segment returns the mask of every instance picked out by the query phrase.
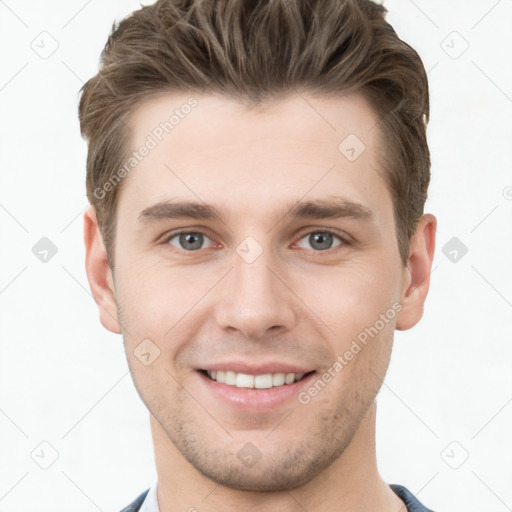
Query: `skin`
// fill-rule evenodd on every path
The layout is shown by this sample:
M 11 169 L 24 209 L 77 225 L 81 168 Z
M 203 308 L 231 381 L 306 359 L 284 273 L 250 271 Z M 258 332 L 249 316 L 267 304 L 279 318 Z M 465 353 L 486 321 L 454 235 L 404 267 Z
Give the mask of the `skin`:
M 428 290 L 435 243 L 436 218 L 430 214 L 423 215 L 412 238 L 407 266 L 402 265 L 398 251 L 391 195 L 382 178 L 377 117 L 360 94 L 331 97 L 289 94 L 266 104 L 264 108 L 250 109 L 228 97 L 194 94 L 198 104 L 123 181 L 118 204 L 114 275 L 109 267 L 92 205 L 84 215 L 87 275 L 105 329 L 123 335 L 128 363 L 138 392 L 149 411 L 158 475 L 158 499 L 161 512 L 192 510 L 211 511 L 303 511 L 401 511 L 405 506 L 378 474 L 375 449 L 376 398 L 390 361 L 394 329 L 408 330 L 420 320 Z M 282 406 L 263 411 L 241 410 L 218 400 L 205 385 L 196 369 L 234 357 L 255 361 L 283 361 L 312 368 L 321 376 L 348 349 L 356 336 L 398 302 L 402 310 L 306 405 L 293 398 Z M 368 207 L 373 219 L 287 219 L 284 208 L 298 201 L 326 198 L 335 194 Z M 222 210 L 223 220 L 165 219 L 143 224 L 136 219 L 141 211 L 160 200 L 199 200 Z M 134 149 L 142 145 L 148 134 L 176 108 L 185 103 L 191 94 L 165 94 L 141 103 L 131 117 Z M 367 148 L 353 163 L 337 149 L 348 134 L 356 134 Z M 188 251 L 173 234 L 178 229 L 205 232 L 201 248 Z M 250 234 L 263 251 L 250 265 L 236 252 L 238 245 Z M 143 365 L 134 353 L 143 339 L 149 339 L 161 352 L 151 365 Z M 250 442 L 262 456 L 251 468 L 241 463 L 236 454 Z M 309 236 L 327 229 L 335 230 L 330 249 L 321 250 Z

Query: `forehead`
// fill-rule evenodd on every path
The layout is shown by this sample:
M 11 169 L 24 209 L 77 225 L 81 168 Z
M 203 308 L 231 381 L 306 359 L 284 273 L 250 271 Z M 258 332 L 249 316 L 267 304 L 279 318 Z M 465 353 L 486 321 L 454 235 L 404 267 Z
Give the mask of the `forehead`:
M 314 96 L 306 93 L 290 93 L 267 100 L 261 104 L 253 105 L 246 102 L 242 103 L 229 96 L 209 94 L 196 94 L 190 93 L 162 93 L 139 103 L 132 113 L 129 123 L 133 131 L 132 146 L 137 147 L 145 142 L 148 136 L 158 143 L 179 146 L 185 138 L 190 143 L 199 143 L 198 149 L 210 152 L 218 147 L 225 151 L 227 139 L 255 146 L 259 139 L 265 139 L 265 150 L 271 149 L 272 140 L 281 150 L 283 143 L 301 140 L 308 145 L 328 144 L 334 150 L 339 151 L 338 144 L 348 135 L 358 137 L 368 150 L 367 154 L 372 152 L 377 132 L 377 117 L 367 100 L 361 94 L 319 95 Z
M 256 217 L 274 209 L 282 215 L 282 206 L 304 198 L 311 199 L 337 195 L 374 210 L 392 210 L 391 199 L 384 182 L 379 157 L 381 149 L 376 115 L 362 95 L 347 95 L 335 97 L 317 96 L 296 93 L 273 100 L 253 109 L 229 97 L 186 93 L 166 93 L 143 102 L 134 111 L 130 119 L 132 133 L 131 150 L 138 154 L 137 163 L 125 178 L 118 205 L 135 221 L 143 210 L 170 197 L 216 205 L 224 211 L 230 205 L 235 212 Z

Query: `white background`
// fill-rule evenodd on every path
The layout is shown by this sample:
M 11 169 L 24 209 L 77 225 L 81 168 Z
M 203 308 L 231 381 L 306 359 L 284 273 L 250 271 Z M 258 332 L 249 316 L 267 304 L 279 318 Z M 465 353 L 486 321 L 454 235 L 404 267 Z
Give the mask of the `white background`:
M 140 6 L 135 0 L 60 0 L 46 1 L 0 0 L 0 40 L 3 58 L 0 77 L 0 221 L 2 237 L 0 269 L 1 352 L 0 365 L 0 512 L 119 511 L 156 479 L 147 412 L 133 387 L 120 338 L 103 329 L 86 280 L 81 216 L 88 203 L 85 194 L 86 143 L 80 137 L 77 116 L 78 89 L 96 73 L 99 55 L 113 23 Z M 391 364 L 379 397 L 377 435 L 379 469 L 386 482 L 405 485 L 427 506 L 438 512 L 497 512 L 512 510 L 512 341 L 512 199 L 512 147 L 512 0 L 387 0 L 388 18 L 399 34 L 419 52 L 429 73 L 431 92 L 431 121 L 428 134 L 432 156 L 432 181 L 426 211 L 436 214 L 439 221 L 434 269 L 423 320 L 413 330 L 397 333 Z M 58 253 L 45 264 L 35 257 L 31 248 L 44 236 L 57 245 Z M 456 263 L 443 254 L 444 245 L 455 236 L 469 249 Z M 33 49 L 43 36 L 46 49 L 58 43 L 56 51 L 44 60 Z M 35 463 L 50 463 L 53 450 L 41 442 L 49 443 L 59 456 L 47 470 Z

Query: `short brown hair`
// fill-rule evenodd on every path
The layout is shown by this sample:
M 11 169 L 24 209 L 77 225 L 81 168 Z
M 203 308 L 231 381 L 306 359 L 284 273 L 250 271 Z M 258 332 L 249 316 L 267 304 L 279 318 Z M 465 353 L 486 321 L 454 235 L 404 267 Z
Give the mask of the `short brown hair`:
M 216 92 L 258 105 L 268 98 L 299 90 L 321 94 L 338 94 L 349 91 L 362 93 L 376 111 L 382 141 L 381 157 L 384 176 L 393 199 L 398 246 L 403 265 L 407 263 L 410 240 L 423 210 L 430 178 L 430 157 L 426 135 L 429 112 L 428 79 L 422 62 L 416 51 L 398 37 L 391 25 L 385 20 L 386 8 L 370 0 L 159 0 L 153 5 L 142 7 L 113 27 L 101 56 L 99 72 L 82 86 L 79 107 L 81 133 L 88 141 L 86 188 L 89 201 L 95 208 L 110 265 L 113 269 L 116 210 L 121 184 L 102 194 L 97 193 L 116 173 L 128 156 L 130 143 L 129 116 L 140 102 L 156 94 L 177 91 Z

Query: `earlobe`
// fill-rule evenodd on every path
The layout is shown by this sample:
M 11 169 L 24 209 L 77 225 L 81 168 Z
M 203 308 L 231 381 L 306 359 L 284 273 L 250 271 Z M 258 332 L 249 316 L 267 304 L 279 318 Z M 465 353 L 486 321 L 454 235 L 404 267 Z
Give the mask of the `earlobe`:
M 111 269 L 108 262 L 106 252 L 101 234 L 98 225 L 96 213 L 94 206 L 89 206 L 84 214 L 84 240 L 86 251 L 86 272 L 92 294 L 99 308 L 100 320 L 103 326 L 108 330 L 119 335 L 122 331 L 119 323 L 115 298 L 115 287 Z
M 437 220 L 432 214 L 425 214 L 419 219 L 415 234 L 411 237 L 410 246 L 409 257 L 407 265 L 404 269 L 401 297 L 401 303 L 403 308 L 397 318 L 396 329 L 401 330 L 406 330 L 411 328 L 418 323 L 423 314 L 423 309 L 429 288 L 431 271 L 435 248 L 435 241 Z

